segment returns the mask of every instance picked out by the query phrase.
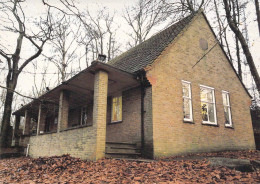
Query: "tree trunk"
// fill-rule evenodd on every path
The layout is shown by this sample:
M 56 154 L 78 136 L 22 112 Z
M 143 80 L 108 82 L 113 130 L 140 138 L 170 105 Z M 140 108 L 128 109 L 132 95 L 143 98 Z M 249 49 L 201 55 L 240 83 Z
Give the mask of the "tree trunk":
M 260 15 L 259 4 L 259 0 L 255 0 L 255 5 L 257 18 L 259 33 L 259 37 L 260 35 Z
M 16 86 L 17 77 L 15 77 L 15 79 L 11 81 L 9 78 L 9 80 L 7 79 L 6 85 L 8 89 L 7 90 L 5 99 L 3 116 L 1 129 L 0 142 L 0 148 L 5 147 L 11 146 L 9 145 L 8 144 L 8 140 L 13 132 L 8 132 L 9 129 L 10 131 L 10 124 L 12 109 L 12 105 L 14 92 L 13 92 Z
M 223 0 L 224 4 L 224 6 L 228 23 L 231 29 L 240 42 L 241 45 L 244 53 L 246 57 L 248 65 L 249 65 L 250 71 L 253 77 L 256 84 L 257 89 L 260 95 L 260 80 L 259 75 L 257 71 L 256 67 L 254 63 L 253 58 L 250 51 L 247 43 L 241 31 L 237 28 L 236 24 L 232 18 L 231 15 L 229 7 L 227 0 Z
M 240 52 L 238 39 L 236 36 L 236 51 L 238 66 L 238 74 L 241 80 L 243 79 L 242 76 L 243 78 L 242 73 L 242 68 L 241 63 Z
M 215 10 L 216 15 L 219 28 L 219 32 L 222 33 L 222 27 L 220 21 L 221 21 L 218 8 L 216 1 L 217 0 L 214 0 L 214 4 Z M 220 43 L 223 48 L 223 40 L 221 35 L 220 37 Z
M 232 2 L 233 18 L 234 21 L 236 25 L 237 29 L 240 29 L 238 28 L 240 20 L 240 15 L 238 2 L 239 1 L 235 0 L 237 2 L 234 2 L 234 0 Z M 241 80 L 242 80 L 242 70 L 241 65 L 240 52 L 239 41 L 237 36 L 235 37 L 236 49 L 237 60 L 238 66 L 238 74 Z

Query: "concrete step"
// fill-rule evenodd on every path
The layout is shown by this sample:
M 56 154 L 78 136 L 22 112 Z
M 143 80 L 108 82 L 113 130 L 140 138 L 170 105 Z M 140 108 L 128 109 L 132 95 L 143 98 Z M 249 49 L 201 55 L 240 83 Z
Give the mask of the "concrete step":
M 111 153 L 109 152 L 116 153 L 126 153 L 130 154 L 135 153 L 140 153 L 140 149 L 134 148 L 124 148 L 110 147 L 106 147 L 106 153 Z
M 130 153 L 132 154 L 126 153 L 121 153 L 109 152 L 105 154 L 106 156 L 106 158 L 139 158 L 141 157 L 141 153 Z
M 138 146 L 134 143 L 120 142 L 106 142 L 106 147 L 122 148 L 135 148 Z
M 137 149 L 137 145 L 133 143 L 119 142 L 107 142 L 106 145 L 106 157 L 109 158 L 139 158 L 141 155 L 141 151 L 138 147 Z

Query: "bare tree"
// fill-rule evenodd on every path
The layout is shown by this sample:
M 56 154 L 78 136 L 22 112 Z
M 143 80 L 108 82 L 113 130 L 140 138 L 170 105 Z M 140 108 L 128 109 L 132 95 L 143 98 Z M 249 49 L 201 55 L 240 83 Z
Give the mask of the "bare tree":
M 90 13 L 89 10 L 86 10 L 84 22 L 83 20 L 82 22 L 84 29 L 82 33 L 81 38 L 79 41 L 80 44 L 85 46 L 85 51 L 86 63 L 88 64 L 89 59 L 87 58 L 91 57 L 92 61 L 96 59 L 98 54 L 104 54 L 108 56 L 106 60 L 110 60 L 113 58 L 120 52 L 119 47 L 120 49 L 120 45 L 116 40 L 116 35 L 118 28 L 115 23 L 114 20 L 114 14 L 111 15 L 106 9 L 107 8 L 103 8 L 99 10 L 97 15 L 95 16 Z M 90 53 L 92 56 L 89 56 Z
M 186 9 L 187 10 L 192 13 L 196 13 L 195 12 L 203 7 L 205 3 L 205 0 L 200 0 L 202 1 L 196 0 L 180 0 L 184 10 Z
M 32 95 L 29 95 L 33 97 L 33 98 L 37 98 L 45 93 L 50 90 L 49 88 L 51 85 L 51 79 L 49 78 L 47 78 L 47 74 L 48 68 L 49 67 L 45 66 L 39 70 L 43 71 L 41 73 L 37 73 L 38 65 L 37 61 L 36 63 L 32 63 L 33 65 L 33 72 L 34 70 L 33 74 L 32 72 L 33 78 Z M 40 77 L 40 81 L 39 79 Z
M 228 23 L 231 29 L 234 33 L 238 39 L 242 47 L 244 53 L 247 60 L 247 63 L 250 69 L 252 75 L 256 84 L 259 94 L 260 94 L 260 78 L 253 60 L 253 58 L 249 49 L 249 47 L 244 36 L 240 30 L 237 26 L 238 22 L 232 18 L 231 12 L 230 9 L 230 2 L 229 4 L 228 0 L 223 0 L 225 10 Z M 233 1 L 235 0 L 230 0 Z
M 232 17 L 234 21 L 235 23 L 236 21 L 236 26 L 238 29 L 240 22 L 240 7 L 238 3 L 238 0 L 232 0 L 230 6 L 231 4 L 231 8 L 233 13 Z M 238 71 L 238 75 L 242 81 L 242 73 L 240 53 L 240 47 L 238 37 L 235 35 L 236 54 L 237 58 Z
M 2 12 L 0 17 L 2 22 L 6 22 L 2 25 L 1 30 L 11 33 L 17 36 L 16 45 L 13 53 L 5 46 L 2 39 L 0 42 L 0 52 L 1 60 L 4 59 L 7 63 L 8 67 L 8 71 L 5 79 L 6 81 L 6 92 L 4 104 L 4 110 L 3 114 L 1 131 L 0 142 L 0 147 L 4 147 L 8 146 L 7 143 L 8 134 L 7 130 L 9 129 L 11 116 L 14 93 L 14 91 L 16 88 L 19 76 L 25 67 L 35 59 L 42 53 L 43 47 L 47 41 L 51 39 L 51 33 L 53 29 L 52 23 L 50 22 L 49 15 L 49 8 L 44 19 L 42 16 L 39 21 L 34 28 L 34 31 L 30 31 L 30 29 L 26 23 L 27 18 L 23 10 L 22 4 L 26 1 L 18 0 L 7 0 L 0 3 L 0 7 Z M 22 54 L 23 44 L 25 40 L 30 42 L 37 51 L 25 59 L 22 59 L 21 54 Z M 35 29 L 37 25 L 37 31 Z
M 49 7 L 57 10 L 65 15 L 69 16 L 73 16 L 77 18 L 82 24 L 84 28 L 84 30 L 81 34 L 80 38 L 78 39 L 78 43 L 84 46 L 85 52 L 78 57 L 79 61 L 85 56 L 85 62 L 87 67 L 89 64 L 89 60 L 93 61 L 97 58 L 98 54 L 105 54 L 108 56 L 108 60 L 111 59 L 120 53 L 120 44 L 116 40 L 116 34 L 118 27 L 115 23 L 114 18 L 114 14 L 110 15 L 106 7 L 102 8 L 98 11 L 96 16 L 92 13 L 90 13 L 88 9 L 81 12 L 73 0 L 59 0 L 61 6 L 57 6 L 49 0 L 42 0 L 43 4 Z M 81 68 L 81 66 L 78 67 Z
M 153 30 L 154 28 L 164 22 L 167 18 L 169 14 L 168 10 L 167 12 L 169 6 L 163 1 L 159 0 L 138 0 L 138 2 L 134 5 L 130 7 L 125 8 L 125 11 L 123 16 L 127 23 L 131 28 L 132 29 L 132 33 L 128 33 L 128 34 L 133 41 L 133 43 L 129 42 L 129 46 L 131 47 L 136 46 L 136 45 L 141 43 L 147 39 L 149 35 Z
M 120 49 L 121 44 L 118 44 L 117 40 L 116 42 L 116 33 L 118 29 L 118 27 L 116 28 L 113 27 L 114 23 L 114 15 L 112 16 L 106 16 L 104 20 L 105 20 L 106 27 L 108 36 L 107 43 L 107 59 L 108 61 L 112 59 L 120 52 L 119 47 Z
M 58 18 L 56 17 L 60 17 L 60 23 L 57 25 L 55 30 L 53 30 L 54 37 L 51 41 L 52 50 L 51 51 L 52 55 L 50 56 L 46 56 L 49 60 L 50 61 L 54 63 L 58 70 L 58 74 L 61 75 L 58 79 L 58 83 L 63 82 L 67 79 L 69 75 L 67 70 L 69 65 L 76 61 L 77 56 L 76 52 L 78 48 L 77 39 L 79 32 L 80 28 L 79 23 L 77 24 L 76 20 L 71 17 L 58 13 L 60 14 L 53 14 L 50 19 L 54 20 Z

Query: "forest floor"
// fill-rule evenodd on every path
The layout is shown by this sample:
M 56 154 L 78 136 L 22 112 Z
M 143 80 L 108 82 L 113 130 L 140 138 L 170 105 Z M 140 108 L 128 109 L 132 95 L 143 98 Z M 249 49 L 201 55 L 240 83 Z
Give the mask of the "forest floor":
M 152 160 L 141 160 L 135 159 L 131 160 L 123 159 L 103 159 L 96 161 L 87 161 L 71 157 L 67 155 L 51 157 L 45 157 L 36 159 L 25 157 L 2 159 L 0 161 L 0 183 L 70 183 L 260 183 L 260 171 L 256 169 L 252 172 L 242 172 L 223 166 L 212 166 L 208 159 L 212 157 L 218 157 L 253 160 L 260 160 L 260 151 L 237 151 L 233 152 L 206 153 L 197 154 Z

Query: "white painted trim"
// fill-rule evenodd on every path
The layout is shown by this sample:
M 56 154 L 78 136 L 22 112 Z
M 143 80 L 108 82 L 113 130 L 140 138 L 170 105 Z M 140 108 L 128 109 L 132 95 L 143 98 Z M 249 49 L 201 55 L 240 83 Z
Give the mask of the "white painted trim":
M 192 91 L 191 82 L 183 80 L 181 80 L 182 84 L 185 83 L 189 85 L 189 97 L 183 96 L 183 98 L 189 99 L 190 110 L 190 114 L 191 118 L 184 118 L 184 122 L 185 121 L 193 122 L 193 116 L 192 101 L 192 94 L 191 89 Z
M 201 85 L 200 83 L 200 87 L 202 87 L 214 90 L 214 89 L 215 88 L 211 87 L 205 85 Z
M 221 91 L 224 93 L 228 93 L 229 95 L 229 92 L 224 90 Z
M 230 93 L 227 91 L 222 90 L 222 103 L 224 108 L 227 107 L 228 107 L 229 117 L 229 122 L 231 123 L 227 124 L 225 122 L 225 127 L 233 127 L 233 125 L 231 111 L 230 97 Z M 228 105 L 224 105 L 223 100 L 223 93 L 226 94 L 227 94 L 228 100 L 227 98 Z
M 180 80 L 185 83 L 191 84 L 191 82 L 184 80 Z

